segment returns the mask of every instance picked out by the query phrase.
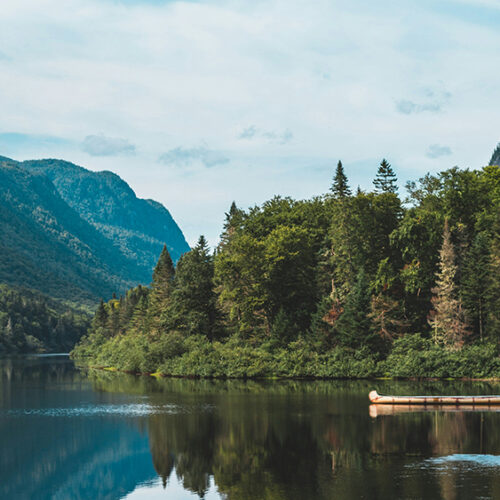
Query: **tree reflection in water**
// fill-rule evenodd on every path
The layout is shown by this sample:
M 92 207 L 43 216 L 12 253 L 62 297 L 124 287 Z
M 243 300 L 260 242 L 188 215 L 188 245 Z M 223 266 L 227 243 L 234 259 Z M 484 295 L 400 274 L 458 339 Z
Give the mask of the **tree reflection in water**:
M 168 403 L 178 409 L 174 412 L 153 412 L 146 420 L 154 467 L 165 485 L 174 470 L 185 488 L 203 497 L 213 477 L 220 494 L 230 499 L 377 498 L 472 498 L 478 488 L 487 499 L 500 491 L 500 480 L 497 470 L 471 467 L 431 467 L 425 458 L 460 453 L 500 453 L 500 413 L 423 411 L 378 416 L 375 420 L 368 414 L 368 382 L 298 382 L 219 381 L 139 378 L 100 373 L 92 375 L 96 390 L 148 394 L 150 404 L 157 409 Z M 493 390 L 489 387 L 469 386 L 467 391 Z M 459 390 L 464 388 L 447 384 L 441 390 Z M 404 384 L 399 384 L 399 390 L 405 390 Z

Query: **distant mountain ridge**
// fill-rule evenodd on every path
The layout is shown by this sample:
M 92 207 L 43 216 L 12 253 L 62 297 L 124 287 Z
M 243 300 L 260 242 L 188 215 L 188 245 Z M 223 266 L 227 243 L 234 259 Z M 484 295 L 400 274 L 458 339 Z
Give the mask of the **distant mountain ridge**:
M 111 172 L 92 172 L 71 163 L 59 160 L 35 160 L 19 162 L 0 156 L 0 282 L 37 289 L 54 297 L 91 302 L 139 283 L 149 283 L 152 269 L 165 243 L 174 260 L 190 249 L 183 234 L 166 208 L 158 202 L 138 198 L 125 181 Z
M 490 166 L 495 165 L 500 165 L 500 142 L 495 149 L 493 153 L 489 164 Z

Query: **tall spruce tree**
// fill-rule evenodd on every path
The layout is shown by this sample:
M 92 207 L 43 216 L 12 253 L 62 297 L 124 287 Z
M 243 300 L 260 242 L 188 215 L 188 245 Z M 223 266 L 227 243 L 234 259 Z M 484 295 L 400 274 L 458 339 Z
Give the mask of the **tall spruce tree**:
M 211 339 L 216 335 L 216 322 L 217 318 L 216 299 L 213 282 L 214 274 L 214 263 L 206 239 L 201 235 L 197 244 L 190 252 L 183 255 L 178 262 L 171 299 L 168 322 L 169 328 L 181 331 L 188 335 L 195 334 L 204 335 Z
M 167 310 L 170 304 L 170 299 L 175 271 L 174 265 L 165 244 L 154 271 L 149 298 L 148 317 L 149 333 L 154 337 L 159 336 L 162 332 L 164 334 Z
M 347 197 L 351 196 L 351 191 L 348 185 L 348 181 L 343 169 L 342 161 L 341 163 L 340 159 L 337 165 L 335 174 L 332 185 L 330 189 L 332 192 L 335 199 L 343 199 Z
M 457 269 L 455 262 L 455 254 L 448 223 L 446 218 L 443 233 L 443 241 L 439 256 L 439 269 L 436 275 L 436 285 L 432 290 L 433 296 L 431 300 L 433 308 L 429 316 L 429 323 L 433 331 L 433 339 L 436 344 L 441 344 L 453 349 L 460 349 L 468 332 L 461 303 L 458 298 L 455 280 Z
M 222 249 L 228 245 L 237 228 L 241 225 L 243 217 L 243 211 L 237 207 L 237 206 L 234 200 L 230 207 L 229 212 L 225 213 L 225 220 L 222 233 L 220 239 L 219 249 Z
M 344 345 L 355 348 L 359 348 L 371 344 L 373 336 L 370 332 L 370 321 L 368 315 L 370 308 L 370 299 L 369 286 L 364 268 L 362 268 L 358 271 L 356 281 L 354 287 L 347 296 L 343 312 L 336 324 L 338 333 L 341 341 Z
M 148 314 L 148 298 L 147 294 L 143 294 L 140 298 L 133 312 L 132 317 L 129 324 L 130 326 L 130 331 L 135 333 L 144 334 L 149 331 L 148 324 L 149 319 Z
M 500 338 L 500 208 L 497 212 L 497 216 L 493 227 L 491 244 L 490 263 L 489 269 L 490 273 L 490 280 L 487 292 L 487 331 L 489 336 L 496 339 Z
M 376 192 L 381 193 L 397 193 L 398 189 L 397 184 L 397 178 L 395 173 L 391 166 L 386 159 L 383 159 L 379 166 L 378 171 L 376 177 L 373 182 Z
M 490 243 L 488 236 L 485 232 L 480 232 L 476 236 L 465 258 L 464 266 L 461 282 L 461 295 L 468 321 L 471 325 L 475 333 L 482 342 L 485 332 L 486 312 L 490 279 L 492 278 L 490 266 L 490 255 L 489 251 Z
M 108 313 L 105 305 L 103 299 L 101 299 L 98 307 L 95 314 L 94 318 L 93 318 L 91 327 L 94 332 L 99 329 L 107 327 L 108 317 Z

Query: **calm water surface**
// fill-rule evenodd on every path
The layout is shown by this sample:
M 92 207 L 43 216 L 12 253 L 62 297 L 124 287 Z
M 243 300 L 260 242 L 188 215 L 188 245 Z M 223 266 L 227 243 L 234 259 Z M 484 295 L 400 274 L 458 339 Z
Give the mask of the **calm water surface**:
M 500 413 L 492 411 L 412 411 L 408 409 L 377 411 L 367 402 L 368 391 L 375 387 L 381 392 L 400 394 L 435 393 L 489 394 L 500 393 L 499 384 L 454 382 L 450 383 L 316 381 L 257 382 L 155 379 L 102 372 L 80 372 L 66 356 L 0 359 L 0 499 L 8 499 L 266 499 L 447 499 L 500 498 Z

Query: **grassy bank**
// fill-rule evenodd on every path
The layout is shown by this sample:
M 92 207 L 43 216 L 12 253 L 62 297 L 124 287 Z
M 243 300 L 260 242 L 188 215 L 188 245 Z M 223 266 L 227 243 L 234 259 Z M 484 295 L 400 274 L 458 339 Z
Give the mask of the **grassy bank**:
M 334 348 L 324 352 L 301 339 L 279 348 L 264 344 L 252 346 L 232 338 L 225 342 L 211 342 L 201 336 L 190 336 L 185 338 L 175 333 L 167 335 L 155 342 L 142 335 L 120 335 L 109 339 L 97 332 L 83 340 L 72 353 L 72 357 L 79 362 L 90 366 L 107 367 L 134 373 L 152 373 L 167 376 L 236 378 L 361 378 L 376 377 L 425 378 L 500 378 L 500 359 L 497 345 L 488 343 L 465 346 L 459 351 L 452 351 L 435 345 L 429 340 L 418 334 L 407 335 L 393 342 L 392 350 L 384 356 L 380 354 L 374 354 L 367 349 L 354 350 L 343 347 Z

